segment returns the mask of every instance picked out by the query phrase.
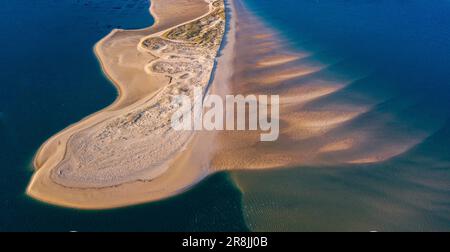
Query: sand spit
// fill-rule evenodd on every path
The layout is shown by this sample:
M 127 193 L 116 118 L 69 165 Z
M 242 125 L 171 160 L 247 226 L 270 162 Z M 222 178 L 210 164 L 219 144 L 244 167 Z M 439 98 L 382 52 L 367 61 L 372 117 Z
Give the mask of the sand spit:
M 163 199 L 185 191 L 207 176 L 217 171 L 249 169 L 269 169 L 310 165 L 314 166 L 381 162 L 403 153 L 422 141 L 428 134 L 401 122 L 389 111 L 381 113 L 373 108 L 384 101 L 351 89 L 354 84 L 365 80 L 367 73 L 354 73 L 347 75 L 336 71 L 332 62 L 321 62 L 311 51 L 288 48 L 288 44 L 245 8 L 240 0 L 226 1 L 228 7 L 224 7 L 222 0 L 213 1 L 193 0 L 154 0 L 151 10 L 157 21 L 151 28 L 135 31 L 115 30 L 96 45 L 96 51 L 105 72 L 118 88 L 121 94 L 114 104 L 57 134 L 46 142 L 37 153 L 34 164 L 37 169 L 26 192 L 31 196 L 46 202 L 69 207 L 88 209 L 100 209 L 124 206 Z M 222 131 L 176 132 L 171 129 L 169 119 L 176 106 L 171 106 L 171 96 L 182 93 L 192 96 L 192 87 L 205 87 L 211 80 L 211 73 L 214 77 L 207 92 L 223 96 L 229 94 L 280 94 L 280 138 L 274 142 L 260 142 L 260 131 Z M 228 30 L 220 55 L 216 57 L 225 27 L 225 9 L 227 11 Z
M 70 207 L 94 209 L 115 207 L 149 201 L 170 196 L 188 188 L 207 174 L 206 170 L 197 165 L 190 169 L 188 174 L 180 173 L 180 169 L 186 169 L 179 163 L 187 164 L 183 154 L 190 153 L 188 144 L 197 142 L 192 131 L 173 131 L 169 120 L 178 107 L 172 101 L 173 96 L 179 94 L 193 96 L 194 87 L 205 87 L 209 84 L 216 56 L 225 32 L 225 7 L 222 0 L 190 0 L 172 1 L 152 1 L 151 12 L 155 15 L 156 23 L 151 28 L 134 31 L 115 30 L 96 45 L 95 50 L 102 64 L 103 70 L 118 87 L 120 95 L 114 104 L 57 134 L 44 144 L 35 157 L 34 164 L 37 170 L 27 189 L 27 193 L 33 197 L 51 203 Z

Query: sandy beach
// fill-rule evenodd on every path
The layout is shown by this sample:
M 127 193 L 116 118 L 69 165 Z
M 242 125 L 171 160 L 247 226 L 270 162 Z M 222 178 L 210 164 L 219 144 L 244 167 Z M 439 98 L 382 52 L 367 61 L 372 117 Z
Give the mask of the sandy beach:
M 186 0 L 152 1 L 151 12 L 156 21 L 152 27 L 140 30 L 114 30 L 94 47 L 103 70 L 119 91 L 119 96 L 113 104 L 58 133 L 41 146 L 34 159 L 35 173 L 27 189 L 27 194 L 39 200 L 62 206 L 84 209 L 106 209 L 165 199 L 185 191 L 215 172 L 227 170 L 257 170 L 303 166 L 324 166 L 332 164 L 366 164 L 384 161 L 405 152 L 424 139 L 425 135 L 416 134 L 414 138 L 408 138 L 387 129 L 383 120 L 375 120 L 370 124 L 358 124 L 358 119 L 373 108 L 378 101 L 362 95 L 344 91 L 349 85 L 365 77 L 364 72 L 345 75 L 332 71 L 331 67 L 336 63 L 317 60 L 312 51 L 291 48 L 285 39 L 247 10 L 241 0 L 226 1 L 225 7 L 221 1 Z M 221 96 L 232 94 L 280 94 L 280 138 L 275 142 L 260 142 L 260 131 L 191 131 L 177 132 L 170 129 L 169 119 L 175 108 L 171 107 L 170 97 L 183 92 L 192 97 L 192 88 L 196 86 L 204 88 L 209 85 L 208 93 Z M 199 32 L 192 37 L 190 28 L 200 26 Z M 225 30 L 225 18 L 228 24 Z
M 225 28 L 224 6 L 222 1 L 187 0 L 185 1 L 153 1 L 150 10 L 156 21 L 152 27 L 134 31 L 114 30 L 95 46 L 95 51 L 106 74 L 120 91 L 116 101 L 110 106 L 69 127 L 51 138 L 40 148 L 34 159 L 35 173 L 27 189 L 27 194 L 37 199 L 53 204 L 75 208 L 98 209 L 117 207 L 165 198 L 185 190 L 207 175 L 207 170 L 196 162 L 188 172 L 184 171 L 194 155 L 188 145 L 195 144 L 197 138 L 190 132 L 176 132 L 171 130 L 167 120 L 173 112 L 169 97 L 182 91 L 191 96 L 193 86 L 205 87 L 209 82 L 215 60 Z M 183 28 L 192 26 L 199 27 L 199 34 L 193 37 Z M 190 42 L 198 37 L 203 38 L 198 42 Z M 173 71 L 174 66 L 182 71 Z

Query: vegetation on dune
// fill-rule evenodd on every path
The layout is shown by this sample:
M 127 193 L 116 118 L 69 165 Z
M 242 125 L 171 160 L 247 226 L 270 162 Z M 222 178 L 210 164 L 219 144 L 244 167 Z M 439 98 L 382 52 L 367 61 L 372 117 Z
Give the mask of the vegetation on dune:
M 189 42 L 197 44 L 203 46 L 209 46 L 214 45 L 215 41 L 217 41 L 216 36 L 223 33 L 222 29 L 225 21 L 225 12 L 222 1 L 217 1 L 213 4 L 217 9 L 212 12 L 208 15 L 202 18 L 192 22 L 182 25 L 171 30 L 164 34 L 163 37 L 172 40 L 180 40 Z

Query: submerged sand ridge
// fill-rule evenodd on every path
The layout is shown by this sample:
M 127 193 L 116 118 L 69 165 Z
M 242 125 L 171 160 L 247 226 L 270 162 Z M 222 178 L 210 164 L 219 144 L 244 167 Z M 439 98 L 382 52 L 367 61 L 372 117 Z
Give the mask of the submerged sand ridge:
M 394 111 L 377 112 L 377 106 L 385 102 L 390 96 L 374 97 L 353 87 L 366 84 L 370 71 L 349 72 L 339 68 L 340 59 L 332 59 L 322 60 L 318 52 L 289 47 L 289 42 L 251 13 L 246 8 L 243 1 L 235 1 L 235 9 L 237 26 L 236 31 L 234 70 L 232 80 L 228 86 L 230 94 L 280 94 L 280 137 L 276 142 L 261 143 L 257 131 L 227 131 L 218 133 L 216 140 L 218 147 L 212 160 L 211 168 L 217 170 L 269 169 L 290 167 L 365 164 L 384 161 L 404 153 L 425 139 L 431 133 L 417 128 L 413 125 L 403 122 Z

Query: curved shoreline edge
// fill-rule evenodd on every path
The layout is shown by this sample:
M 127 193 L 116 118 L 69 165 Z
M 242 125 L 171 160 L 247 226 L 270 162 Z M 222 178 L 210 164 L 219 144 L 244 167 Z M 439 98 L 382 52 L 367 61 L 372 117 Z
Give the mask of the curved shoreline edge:
M 32 161 L 32 166 L 37 170 L 43 164 L 39 164 L 38 159 L 41 151 L 48 143 L 56 138 L 61 134 L 75 126 L 80 123 L 90 118 L 95 116 L 97 114 L 107 110 L 113 107 L 118 103 L 121 98 L 123 92 L 120 84 L 113 80 L 109 74 L 105 70 L 105 66 L 100 56 L 99 47 L 102 42 L 107 39 L 115 33 L 121 29 L 113 29 L 112 31 L 100 40 L 93 46 L 92 50 L 94 54 L 97 59 L 103 74 L 110 82 L 115 88 L 117 92 L 117 95 L 112 103 L 108 105 L 104 108 L 98 111 L 94 112 L 83 118 L 79 121 L 71 124 L 58 132 L 45 141 L 38 149 L 35 154 Z M 132 31 L 146 30 L 157 25 L 159 21 L 158 15 L 155 13 L 154 6 L 156 5 L 153 3 L 159 0 L 153 0 L 150 2 L 149 13 L 153 18 L 154 22 L 151 26 L 146 28 L 138 29 Z
M 44 202 L 67 207 L 83 209 L 98 209 L 113 208 L 137 204 L 169 197 L 185 191 L 208 175 L 203 168 L 194 173 L 194 177 L 190 176 L 190 181 L 187 185 L 181 186 L 168 194 L 166 192 L 162 195 L 155 194 L 155 197 L 149 199 L 148 196 L 138 195 L 135 199 L 130 194 L 129 188 L 125 188 L 125 195 L 119 195 L 112 201 L 102 198 L 101 202 L 88 199 L 96 195 L 95 197 L 101 197 L 101 193 L 95 192 L 91 193 L 89 188 L 76 188 L 64 187 L 58 188 L 59 185 L 53 184 L 49 177 L 37 181 L 37 176 L 46 168 L 48 169 L 49 163 L 59 163 L 66 154 L 67 150 L 66 145 L 75 133 L 98 124 L 119 113 L 122 109 L 135 106 L 135 103 L 141 103 L 142 98 L 154 96 L 154 92 L 145 94 L 141 97 L 127 97 L 126 88 L 109 73 L 107 65 L 104 61 L 105 57 L 102 50 L 104 43 L 121 32 L 130 34 L 137 33 L 142 37 L 146 37 L 169 29 L 173 27 L 177 27 L 200 18 L 209 13 L 209 3 L 203 0 L 189 1 L 185 1 L 187 4 L 186 8 L 191 9 L 193 4 L 197 4 L 196 11 L 192 11 L 190 19 L 178 14 L 178 19 L 167 19 L 170 14 L 170 7 L 168 13 L 163 13 L 159 13 L 158 8 L 163 8 L 167 12 L 167 5 L 172 8 L 172 12 L 176 12 L 180 5 L 184 1 L 167 0 L 163 3 L 159 0 L 153 0 L 149 9 L 155 21 L 153 25 L 147 28 L 132 30 L 121 30 L 115 29 L 110 33 L 94 45 L 94 52 L 98 59 L 103 72 L 117 89 L 118 95 L 113 103 L 101 110 L 94 113 L 67 127 L 50 138 L 39 148 L 33 160 L 33 165 L 36 170 L 26 190 L 27 195 Z M 182 153 L 191 152 L 184 147 L 176 159 L 187 161 L 188 157 Z M 139 185 L 137 190 L 142 190 L 146 181 L 136 181 Z M 105 187 L 107 190 L 112 189 L 108 196 L 117 192 L 116 186 L 111 188 Z M 94 188 L 93 191 L 99 191 L 105 188 Z M 118 185 L 128 187 L 127 183 Z M 189 140 L 189 145 L 196 140 Z M 80 192 L 81 198 L 76 196 Z M 213 64 L 217 65 L 216 64 L 217 57 Z M 209 78 L 212 79 L 212 72 Z M 65 189 L 70 191 L 64 192 Z M 203 6 L 199 6 L 200 2 Z

